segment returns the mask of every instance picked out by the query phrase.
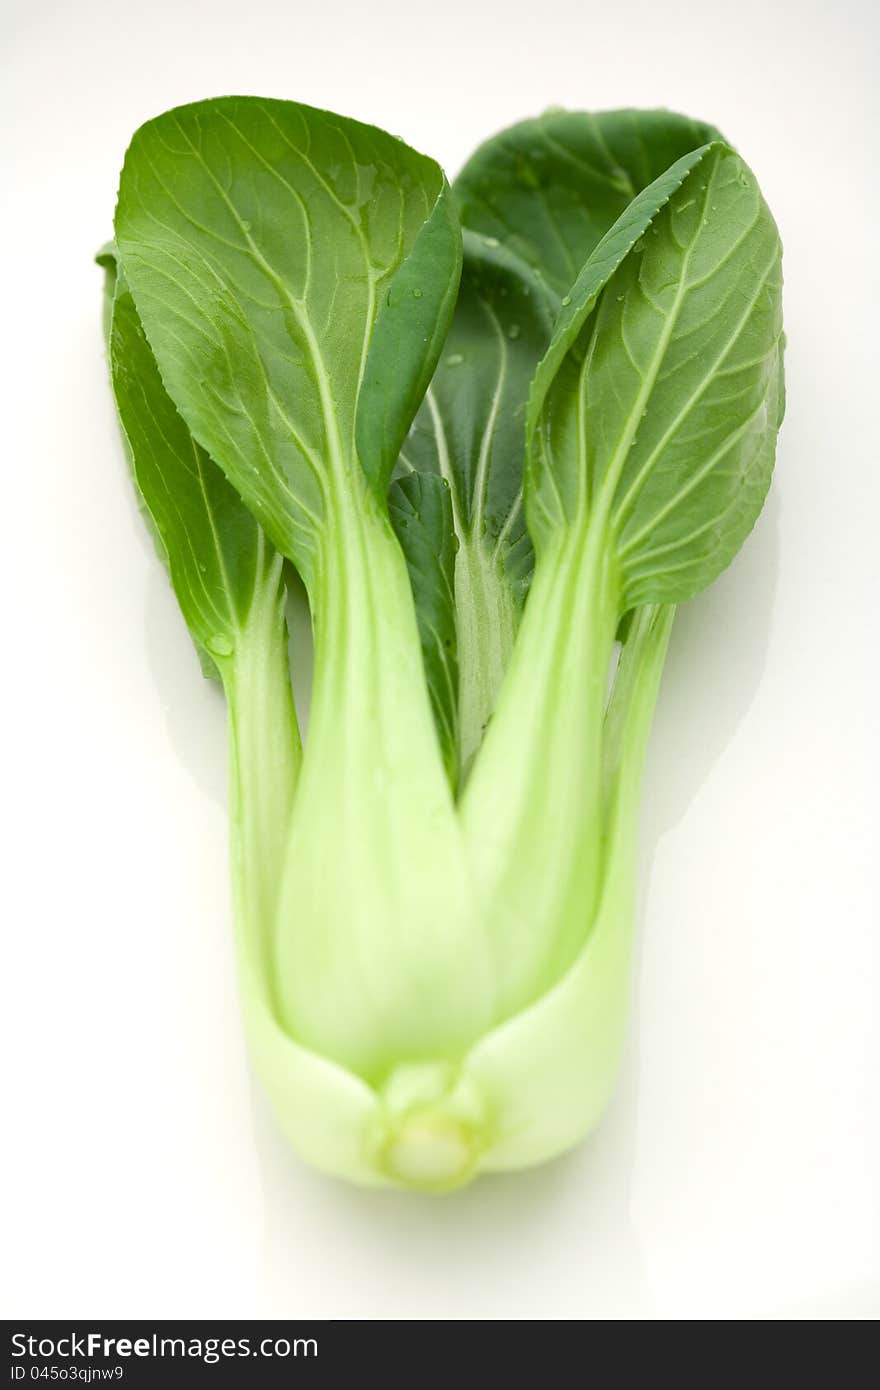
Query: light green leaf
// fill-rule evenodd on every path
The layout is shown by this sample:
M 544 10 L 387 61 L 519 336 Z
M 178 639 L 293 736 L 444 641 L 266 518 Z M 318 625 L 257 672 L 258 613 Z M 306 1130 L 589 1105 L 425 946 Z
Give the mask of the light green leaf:
M 781 249 L 776 228 L 750 171 L 730 148 L 717 144 L 680 162 L 633 203 L 585 265 L 536 377 L 529 408 L 530 453 L 527 492 L 530 531 L 539 547 L 587 522 L 606 527 L 620 567 L 622 610 L 644 602 L 678 602 L 706 587 L 731 560 L 759 514 L 770 479 L 781 407 Z
M 727 146 L 712 144 L 681 159 L 633 201 L 588 260 L 558 318 L 550 347 L 537 372 L 530 399 L 526 499 L 529 528 L 536 547 L 535 575 L 504 686 L 461 804 L 474 868 L 491 908 L 497 958 L 505 964 L 504 995 L 511 1014 L 537 997 L 573 962 L 602 889 L 606 834 L 602 788 L 609 771 L 604 723 L 606 679 L 619 620 L 636 603 L 670 603 L 709 582 L 737 548 L 760 509 L 770 470 L 778 416 L 774 394 L 778 380 L 778 236 L 750 174 Z M 691 497 L 704 511 L 684 507 L 680 546 L 669 572 L 640 582 L 651 543 L 625 527 L 631 515 L 645 518 Z M 523 728 L 542 729 L 540 748 L 522 756 Z M 723 385 L 728 364 L 744 374 L 747 387 Z M 646 463 L 659 464 L 648 510 Z M 551 822 L 557 829 L 551 844 L 540 829 Z
M 311 584 L 323 532 L 339 521 L 334 496 L 359 486 L 358 440 L 365 472 L 380 487 L 436 359 L 457 283 L 460 252 L 442 172 L 437 165 L 375 128 L 293 103 L 241 97 L 197 103 L 164 114 L 138 130 L 125 158 L 116 217 L 116 234 L 123 265 L 165 383 L 193 434 L 215 459 L 276 544 Z

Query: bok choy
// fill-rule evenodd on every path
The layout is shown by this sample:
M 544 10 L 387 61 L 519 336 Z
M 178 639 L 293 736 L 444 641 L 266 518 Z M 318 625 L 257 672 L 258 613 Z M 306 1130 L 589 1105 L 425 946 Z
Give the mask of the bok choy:
M 245 1025 L 258 1072 L 292 1145 L 313 1164 L 357 1182 L 445 1191 L 481 1173 L 534 1165 L 570 1147 L 596 1124 L 612 1088 L 625 1022 L 634 914 L 634 854 L 642 762 L 676 605 L 703 590 L 733 558 L 756 520 L 769 485 L 783 404 L 780 241 L 753 174 L 717 130 L 668 112 L 549 113 L 504 131 L 477 150 L 451 189 L 438 165 L 377 128 L 290 102 L 225 97 L 175 109 L 135 133 L 121 175 L 113 241 L 105 248 L 110 374 L 134 483 L 206 674 L 221 681 L 229 711 L 231 836 L 237 952 Z M 315 658 L 310 721 L 302 742 L 291 690 L 285 610 L 289 566 L 302 578 L 311 611 Z

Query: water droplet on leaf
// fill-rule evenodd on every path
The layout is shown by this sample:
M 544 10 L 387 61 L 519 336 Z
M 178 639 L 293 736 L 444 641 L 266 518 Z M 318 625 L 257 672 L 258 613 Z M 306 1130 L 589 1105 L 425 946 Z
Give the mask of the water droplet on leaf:
M 232 654 L 234 649 L 233 642 L 223 633 L 211 636 L 207 641 L 207 647 L 214 655 L 221 656 L 228 656 Z
M 461 365 L 464 361 L 464 356 L 460 353 L 452 353 L 447 356 L 445 360 L 448 366 L 453 367 Z

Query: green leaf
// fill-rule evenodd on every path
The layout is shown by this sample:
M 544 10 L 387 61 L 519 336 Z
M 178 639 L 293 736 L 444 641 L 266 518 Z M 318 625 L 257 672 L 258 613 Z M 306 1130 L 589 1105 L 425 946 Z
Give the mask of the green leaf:
M 372 127 L 289 102 L 234 96 L 181 107 L 145 124 L 132 139 L 121 177 L 115 229 L 123 265 L 165 384 L 194 436 L 220 466 L 279 549 L 293 560 L 310 586 L 325 531 L 339 525 L 338 497 L 362 486 L 365 472 L 380 492 L 440 347 L 458 280 L 460 248 L 441 169 L 396 139 Z
M 715 128 L 665 110 L 621 110 L 597 113 L 550 110 L 540 116 L 516 124 L 488 140 L 476 151 L 454 182 L 463 225 L 497 240 L 536 271 L 559 301 L 574 282 L 589 254 L 634 197 L 683 155 L 719 137 Z
M 421 408 L 403 448 L 399 472 L 433 473 L 445 478 L 451 493 L 455 528 L 460 540 L 475 539 L 494 555 L 521 605 L 524 599 L 531 563 L 522 507 L 522 462 L 526 399 L 536 363 L 543 354 L 554 324 L 555 305 L 537 277 L 506 251 L 465 230 L 462 282 L 455 314 L 426 402 Z
M 267 583 L 270 570 L 280 573 L 277 557 L 259 527 L 223 474 L 194 439 L 166 392 L 123 273 L 116 269 L 113 253 L 105 249 L 99 256 L 113 288 L 108 340 L 111 379 L 136 491 L 206 673 L 215 676 L 229 664 L 257 591 Z
M 278 1016 L 296 1040 L 368 1077 L 378 1075 L 398 1056 L 434 1055 L 478 1036 L 492 1005 L 488 955 L 469 900 L 465 858 L 432 718 L 410 581 L 384 497 L 388 471 L 445 332 L 460 269 L 460 246 L 441 169 L 384 132 L 306 107 L 251 98 L 225 98 L 166 113 L 135 134 L 123 168 L 115 227 L 123 265 L 165 385 L 196 440 L 210 453 L 277 546 L 299 568 L 308 588 L 314 635 L 313 700 L 273 922 L 272 970 Z M 429 986 L 443 1003 L 423 1006 Z
M 230 819 L 236 904 L 235 933 L 242 1004 L 248 1037 L 256 1068 L 293 1146 L 315 1165 L 360 1183 L 380 1184 L 362 1139 L 378 1123 L 379 1099 L 363 1082 L 297 1044 L 277 1023 L 266 944 L 285 850 L 290 809 L 299 766 L 299 743 L 286 668 L 286 635 L 282 613 L 284 587 L 279 575 L 276 600 L 247 607 L 248 588 L 230 592 L 220 569 L 240 577 L 257 571 L 259 552 L 268 557 L 272 550 L 216 465 L 194 443 L 166 393 L 124 281 L 117 276 L 115 248 L 111 242 L 95 258 L 105 269 L 105 324 L 114 390 L 139 503 L 171 578 L 207 674 L 217 677 L 220 665 L 229 697 L 231 766 Z M 219 632 L 236 644 L 234 657 L 207 654 L 206 643 Z M 192 485 L 200 474 L 206 489 Z M 248 621 L 238 627 L 246 608 Z
M 607 838 L 602 787 L 616 766 L 613 723 L 604 729 L 607 674 L 619 620 L 635 603 L 668 604 L 708 583 L 735 551 L 759 511 L 770 472 L 778 413 L 774 396 L 779 378 L 779 245 L 775 227 L 745 166 L 727 146 L 715 144 L 685 156 L 633 200 L 587 261 L 557 321 L 550 347 L 536 374 L 529 402 L 526 508 L 537 557 L 534 578 L 505 684 L 460 806 L 474 870 L 490 908 L 506 1008 L 512 1013 L 531 1002 L 572 964 L 602 889 Z M 640 582 L 654 547 L 632 529 L 634 516 L 670 524 L 683 501 L 681 534 L 670 571 Z M 524 740 L 524 729 L 540 728 L 541 740 Z M 551 844 L 540 829 L 552 822 L 557 829 Z
M 681 161 L 637 199 L 599 245 L 579 277 L 536 378 L 530 402 L 527 501 L 530 530 L 539 548 L 589 522 L 606 529 L 620 567 L 621 611 L 640 603 L 681 602 L 709 584 L 734 556 L 761 509 L 770 479 L 781 407 L 781 249 L 776 228 L 751 172 L 729 147 L 717 144 Z
M 380 303 L 358 403 L 356 443 L 361 463 L 379 498 L 383 501 L 406 434 L 426 391 L 446 335 L 456 302 L 462 258 L 460 226 L 450 193 L 444 182 L 433 210 L 419 232 L 408 259 L 404 261 Z
M 505 669 L 527 589 L 532 559 L 522 500 L 522 445 L 525 403 L 532 374 L 552 328 L 552 309 L 539 281 L 503 251 L 466 232 L 464 270 L 456 312 L 438 369 L 401 454 L 398 472 L 442 478 L 448 489 L 457 548 L 454 571 L 454 636 L 460 680 L 443 722 L 459 728 L 459 760 L 463 775 L 478 748 Z M 432 650 L 430 627 L 424 652 L 429 671 L 441 654 Z M 419 575 L 411 573 L 419 606 Z
M 514 126 L 485 143 L 468 162 L 453 186 L 464 220 L 464 267 L 455 317 L 430 389 L 404 446 L 398 470 L 439 474 L 449 482 L 458 547 L 455 570 L 456 640 L 460 675 L 457 712 L 443 709 L 442 729 L 458 724 L 461 773 L 466 775 L 482 739 L 508 663 L 535 561 L 523 506 L 526 403 L 535 369 L 547 349 L 564 296 L 593 249 L 635 194 L 681 156 L 713 137 L 713 129 L 670 112 L 601 112 L 552 112 Z M 427 668 L 438 664 L 430 626 L 422 625 Z

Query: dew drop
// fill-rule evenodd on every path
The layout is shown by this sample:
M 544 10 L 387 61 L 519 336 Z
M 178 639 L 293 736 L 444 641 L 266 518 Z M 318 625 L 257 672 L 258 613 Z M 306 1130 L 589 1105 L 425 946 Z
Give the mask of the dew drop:
M 569 293 L 562 298 L 561 302 L 563 306 L 567 306 L 571 304 L 572 298 Z
M 226 635 L 221 633 L 213 635 L 208 639 L 206 644 L 209 650 L 214 654 L 218 656 L 228 656 L 232 654 L 234 649 L 233 644 Z
M 491 248 L 495 248 L 499 247 L 500 243 L 496 237 L 490 236 L 485 236 L 485 245 Z
M 453 367 L 461 365 L 464 361 L 464 356 L 460 353 L 454 353 L 448 355 L 445 360 L 448 366 Z
M 519 338 L 521 331 L 520 325 L 516 323 L 510 325 L 508 332 L 508 337 L 513 340 L 515 340 Z
M 618 294 L 616 297 L 617 302 L 620 303 L 624 301 L 625 296 L 622 294 Z
M 413 288 L 412 293 L 413 297 L 417 299 L 421 298 L 424 292 L 419 288 Z
M 246 220 L 241 220 L 241 226 L 244 232 L 247 233 L 251 232 L 252 225 L 250 221 Z

